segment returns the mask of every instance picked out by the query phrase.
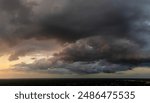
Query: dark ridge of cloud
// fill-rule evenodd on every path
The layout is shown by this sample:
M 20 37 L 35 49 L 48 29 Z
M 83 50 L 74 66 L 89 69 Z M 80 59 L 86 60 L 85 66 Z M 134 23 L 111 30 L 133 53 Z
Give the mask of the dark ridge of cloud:
M 149 20 L 149 15 L 146 14 L 145 7 L 149 2 L 146 0 L 142 1 L 138 0 L 127 1 L 123 2 L 106 0 L 107 1 L 100 1 L 96 0 L 96 1 L 87 0 L 85 4 L 85 0 L 75 1 L 69 5 L 63 13 L 55 15 L 50 15 L 43 19 L 42 23 L 42 27 L 44 27 L 44 31 L 50 36 L 63 40 L 67 42 L 73 42 L 69 47 L 65 47 L 63 51 L 55 54 L 55 57 L 67 61 L 74 61 L 72 62 L 81 61 L 92 61 L 101 59 L 105 59 L 111 61 L 111 62 L 124 61 L 133 63 L 134 62 L 149 60 L 149 54 L 147 55 L 143 48 L 150 48 L 148 47 L 144 47 L 148 42 L 141 38 L 141 35 L 148 31 L 144 29 L 149 26 L 145 24 L 141 25 L 145 20 Z M 96 35 L 102 37 L 102 39 L 98 37 L 94 38 L 92 37 Z M 87 40 L 83 38 L 89 38 L 89 42 L 85 43 Z M 93 44 L 89 44 L 90 40 L 94 41 Z M 76 41 L 78 42 L 83 40 L 85 42 L 73 43 Z
M 80 1 L 70 1 L 70 3 L 62 13 L 54 15 L 49 15 L 43 18 L 43 20 L 41 20 L 41 24 L 43 29 L 43 32 L 49 37 L 55 37 L 61 40 L 68 41 L 73 41 L 90 36 L 97 35 L 117 36 L 126 37 L 129 33 L 130 29 L 129 24 L 131 19 L 138 15 L 136 13 L 134 14 L 130 17 L 126 17 L 124 13 L 123 15 L 122 9 L 126 9 L 127 8 L 123 8 L 113 5 L 114 3 L 113 1 L 107 0 L 101 0 L 103 1 L 97 0 L 94 1 L 90 0 L 82 0 Z
M 137 43 L 131 40 L 125 39 L 112 39 L 112 40 L 104 38 L 100 36 L 94 36 L 96 37 L 91 37 L 84 39 L 82 39 L 76 42 L 77 43 L 68 44 L 60 53 L 56 53 L 54 54 L 54 58 L 56 58 L 62 60 L 75 62 L 78 61 L 96 61 L 100 59 L 105 59 L 111 61 L 119 60 L 124 59 L 137 59 L 142 58 L 141 54 L 140 50 L 139 52 L 140 47 Z
M 123 38 L 132 39 L 139 42 L 139 43 L 144 44 L 144 41 L 137 37 L 142 34 L 138 34 L 137 28 L 141 31 L 146 31 L 142 29 L 146 28 L 144 26 L 137 25 L 138 22 L 144 22 L 144 20 L 148 19 L 150 15 L 147 15 L 147 12 L 143 9 L 146 4 L 146 3 L 150 3 L 146 0 L 142 1 L 138 0 L 126 1 L 112 0 L 113 1 L 107 0 L 94 0 L 96 1 L 90 0 L 81 0 L 73 1 L 71 0 L 61 13 L 55 14 L 51 14 L 44 16 L 39 20 L 39 24 L 41 28 L 43 35 L 44 36 L 51 38 L 56 38 L 66 42 L 73 42 L 80 39 L 96 35 L 99 35 L 107 37 Z
M 57 61 L 54 63 L 50 62 L 52 61 L 47 59 L 42 59 L 40 60 L 33 62 L 35 63 L 29 64 L 22 63 L 20 64 L 14 65 L 14 69 L 30 71 L 46 71 L 50 73 L 65 73 L 63 74 L 69 73 L 86 74 L 103 73 L 113 73 L 121 71 L 131 70 L 129 69 L 133 66 L 132 65 L 128 65 L 116 64 L 111 63 L 104 60 L 95 61 L 91 62 L 77 62 L 69 63 L 69 62 L 67 63 L 63 61 Z
M 43 38 L 47 39 L 52 38 L 56 38 L 65 42 L 72 42 L 77 40 L 83 38 L 95 35 L 100 35 L 121 38 L 131 38 L 131 36 L 134 40 L 136 38 L 130 34 L 131 30 L 131 23 L 141 17 L 141 12 L 139 4 L 139 2 L 143 3 L 143 2 L 147 0 L 142 1 L 139 1 L 135 3 L 135 1 L 127 1 L 128 3 L 116 1 L 112 0 L 113 1 L 107 0 L 80 0 L 75 1 L 71 0 L 61 0 L 65 2 L 61 4 L 60 5 L 60 0 L 56 0 L 55 3 L 54 0 L 48 0 L 42 1 L 48 3 L 50 6 L 54 3 L 55 5 L 58 4 L 58 8 L 62 6 L 62 8 L 61 12 L 56 13 L 52 13 L 51 8 L 48 8 L 51 10 L 45 10 L 41 11 L 43 7 L 42 6 L 41 7 L 42 3 L 41 1 L 41 4 L 33 5 L 22 0 L 18 0 L 12 1 L 11 0 L 12 4 L 11 6 L 3 6 L 11 3 L 7 1 L 9 0 L 1 0 L 2 4 L 2 10 L 7 12 L 8 16 L 9 14 L 9 19 L 12 26 L 16 26 L 15 29 L 10 31 L 11 35 L 13 34 L 15 39 L 19 38 L 17 39 Z M 39 11 L 38 13 L 34 11 L 34 7 L 37 7 L 35 6 L 39 7 Z M 11 40 L 10 34 L 7 35 L 9 36 L 4 38 L 8 38 L 9 41 L 15 42 L 15 40 Z M 49 15 L 48 13 L 42 16 L 39 14 L 46 11 L 49 11 Z M 53 12 L 57 11 L 57 10 L 54 6 L 53 11 Z M 131 6 L 128 4 L 132 4 Z

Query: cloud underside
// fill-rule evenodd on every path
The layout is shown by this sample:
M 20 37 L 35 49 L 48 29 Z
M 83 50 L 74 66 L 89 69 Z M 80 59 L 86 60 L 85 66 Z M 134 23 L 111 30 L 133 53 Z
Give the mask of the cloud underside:
M 11 61 L 18 60 L 20 57 L 29 56 L 36 54 L 43 54 L 52 55 L 53 57 L 49 58 L 45 58 L 38 60 L 30 64 L 23 63 L 14 65 L 14 69 L 33 70 L 46 70 L 49 72 L 66 73 L 70 72 L 77 73 L 86 73 L 113 72 L 129 70 L 133 67 L 138 66 L 149 66 L 150 54 L 149 55 L 150 47 L 150 43 L 149 41 L 150 37 L 149 32 L 150 22 L 149 18 L 150 18 L 149 12 L 150 10 L 149 6 L 150 4 L 149 0 L 127 0 L 125 1 L 117 0 L 53 0 L 11 0 L 0 0 L 0 41 L 1 45 L 0 55 L 10 54 L 9 60 Z

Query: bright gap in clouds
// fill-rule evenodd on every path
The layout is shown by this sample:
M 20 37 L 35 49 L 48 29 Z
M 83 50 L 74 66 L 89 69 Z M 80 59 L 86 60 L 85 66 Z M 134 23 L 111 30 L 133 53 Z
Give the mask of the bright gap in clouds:
M 20 63 L 24 63 L 28 64 L 32 63 L 36 60 L 38 60 L 44 58 L 50 58 L 54 56 L 48 55 L 50 56 L 42 54 L 37 54 L 35 55 L 30 56 L 20 57 L 18 60 L 14 61 L 10 61 L 8 60 L 9 56 L 10 55 L 1 56 L 0 59 L 1 63 L 0 61 L 0 70 L 6 69 L 10 69 L 12 66 Z

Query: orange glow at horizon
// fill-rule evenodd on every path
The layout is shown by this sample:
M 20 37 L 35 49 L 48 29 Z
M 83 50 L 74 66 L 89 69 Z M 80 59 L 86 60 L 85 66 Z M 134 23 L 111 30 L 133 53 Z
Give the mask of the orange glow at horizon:
M 6 56 L 1 56 L 0 59 L 0 69 L 6 69 L 10 67 L 11 63 L 8 59 L 8 55 Z
M 4 69 L 8 69 L 12 67 L 12 65 L 14 65 L 22 62 L 27 63 L 32 63 L 33 61 L 33 59 L 32 61 L 30 56 L 28 56 L 24 57 L 19 59 L 19 60 L 14 61 L 10 61 L 8 60 L 9 56 L 10 55 L 4 55 L 6 56 L 1 56 L 0 59 L 0 70 Z
M 22 63 L 27 63 L 28 64 L 32 63 L 36 60 L 42 59 L 45 58 L 51 58 L 54 56 L 50 55 L 39 54 L 35 55 L 33 56 L 34 55 L 21 57 L 17 60 L 15 61 L 9 61 L 9 56 L 11 55 L 5 55 L 0 57 L 0 70 L 7 69 L 9 69 L 13 67 L 11 66 L 24 62 Z M 31 59 L 34 58 L 36 59 Z

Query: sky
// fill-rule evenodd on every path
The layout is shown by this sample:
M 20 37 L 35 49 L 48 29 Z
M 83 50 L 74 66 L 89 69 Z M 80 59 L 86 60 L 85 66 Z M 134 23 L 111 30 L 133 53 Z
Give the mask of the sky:
M 89 78 L 118 77 L 129 78 L 127 77 L 150 78 L 150 33 L 150 1 L 148 0 L 78 0 L 10 0 L 0 0 L 0 74 L 1 74 L 0 78 L 75 78 L 82 77 Z

